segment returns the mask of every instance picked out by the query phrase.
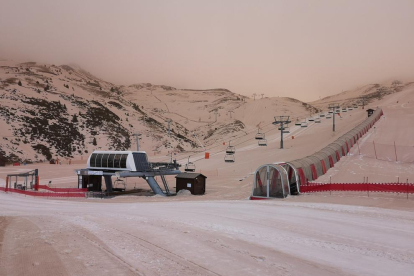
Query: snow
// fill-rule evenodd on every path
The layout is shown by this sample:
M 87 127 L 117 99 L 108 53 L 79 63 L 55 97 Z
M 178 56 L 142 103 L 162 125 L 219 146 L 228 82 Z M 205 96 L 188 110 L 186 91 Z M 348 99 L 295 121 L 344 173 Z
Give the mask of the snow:
M 193 195 L 191 193 L 191 191 L 184 189 L 181 190 L 177 192 L 177 196 L 189 196 Z
M 414 216 L 412 211 L 395 210 L 358 206 L 302 202 L 278 201 L 257 202 L 251 201 L 204 201 L 129 203 L 105 203 L 93 201 L 79 202 L 40 199 L 0 193 L 1 214 L 13 220 L 27 219 L 39 229 L 47 246 L 51 246 L 60 256 L 64 255 L 61 265 L 71 276 L 74 272 L 73 264 L 78 263 L 77 269 L 86 275 L 93 275 L 90 266 L 103 270 L 128 274 L 127 271 L 138 271 L 146 275 L 339 275 L 411 275 L 414 265 L 414 256 L 412 241 L 414 237 Z M 13 222 L 5 233 L 4 248 L 11 248 L 17 241 L 9 238 L 13 232 Z M 35 255 L 33 261 L 38 262 Z M 29 242 L 31 237 L 25 237 Z

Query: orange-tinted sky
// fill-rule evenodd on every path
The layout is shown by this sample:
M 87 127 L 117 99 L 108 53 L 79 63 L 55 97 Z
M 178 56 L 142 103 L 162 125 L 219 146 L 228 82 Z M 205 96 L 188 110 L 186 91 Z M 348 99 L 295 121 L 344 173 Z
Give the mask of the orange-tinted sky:
M 249 95 L 263 93 L 267 96 L 290 96 L 307 101 L 316 99 L 361 85 L 397 78 L 414 81 L 414 1 L 347 0 L 307 1 L 224 0 L 150 1 L 64 0 L 2 0 L 0 6 L 0 57 L 8 59 L 31 60 L 56 64 L 75 63 L 101 78 L 119 84 L 147 82 L 169 85 L 181 88 L 228 88 L 234 92 Z

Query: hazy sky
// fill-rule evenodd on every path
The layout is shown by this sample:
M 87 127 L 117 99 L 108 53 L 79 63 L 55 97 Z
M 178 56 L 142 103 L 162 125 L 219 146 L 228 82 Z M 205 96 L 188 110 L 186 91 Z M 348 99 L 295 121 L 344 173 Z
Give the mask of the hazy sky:
M 149 1 L 67 0 L 0 0 L 0 58 L 27 60 L 57 64 L 75 63 L 99 77 L 112 82 L 126 85 L 143 82 L 169 85 L 181 88 L 228 88 L 234 92 L 250 96 L 254 93 L 263 93 L 267 96 L 289 96 L 304 100 L 313 100 L 361 85 L 397 78 L 414 80 L 414 0 L 400 1 L 360 0 L 294 1 L 258 0 L 254 1 L 228 0 Z

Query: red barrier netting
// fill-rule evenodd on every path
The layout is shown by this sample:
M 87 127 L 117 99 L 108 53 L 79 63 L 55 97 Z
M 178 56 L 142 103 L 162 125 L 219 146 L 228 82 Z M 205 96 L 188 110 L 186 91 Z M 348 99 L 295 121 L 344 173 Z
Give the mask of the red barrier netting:
M 54 192 L 39 192 L 33 191 L 21 190 L 17 189 L 0 187 L 0 191 L 17 193 L 31 196 L 50 197 L 66 197 L 81 198 L 85 197 L 85 192 L 58 192 L 60 193 Z
M 375 192 L 382 192 L 405 193 L 409 193 L 414 194 L 414 184 L 410 183 L 310 183 L 306 185 L 300 186 L 300 192 L 303 193 L 321 192 L 330 191 L 352 191 Z
M 87 192 L 87 189 L 71 188 L 51 188 L 46 185 L 38 185 L 38 189 L 42 189 L 54 192 L 65 192 L 69 193 L 76 192 Z

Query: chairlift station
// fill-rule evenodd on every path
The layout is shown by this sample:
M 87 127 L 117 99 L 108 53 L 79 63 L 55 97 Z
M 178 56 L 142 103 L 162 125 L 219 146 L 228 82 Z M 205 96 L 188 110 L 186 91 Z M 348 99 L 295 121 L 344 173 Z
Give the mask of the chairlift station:
M 149 162 L 145 151 L 94 151 L 89 157 L 87 163 L 87 169 L 76 170 L 78 177 L 78 188 L 88 188 L 89 191 L 102 191 L 102 177 L 104 178 L 107 192 L 114 192 L 114 187 L 112 181 L 112 176 L 116 176 L 117 178 L 138 177 L 144 178 L 154 193 L 164 196 L 171 195 L 165 175 L 177 175 L 181 173 L 179 169 L 180 165 L 175 161 L 170 163 L 166 162 Z M 164 188 L 164 192 L 155 179 L 155 176 L 160 176 L 162 180 Z

